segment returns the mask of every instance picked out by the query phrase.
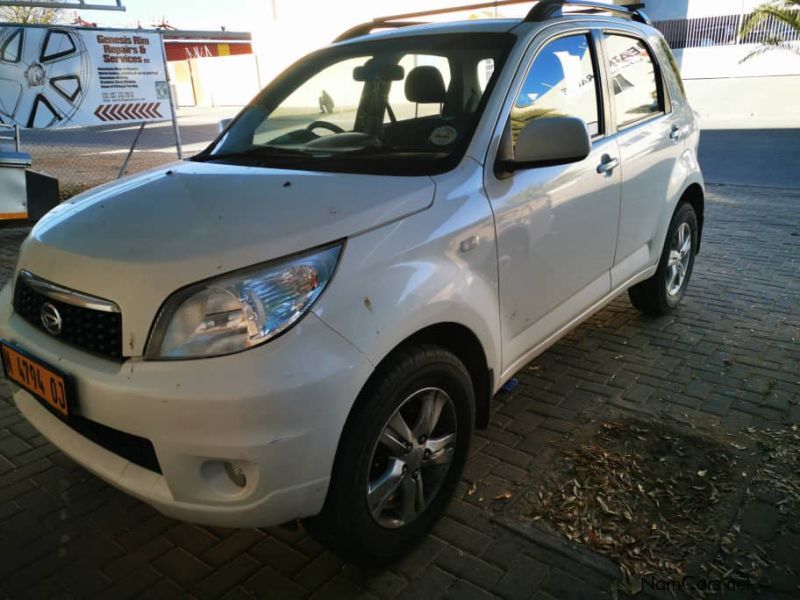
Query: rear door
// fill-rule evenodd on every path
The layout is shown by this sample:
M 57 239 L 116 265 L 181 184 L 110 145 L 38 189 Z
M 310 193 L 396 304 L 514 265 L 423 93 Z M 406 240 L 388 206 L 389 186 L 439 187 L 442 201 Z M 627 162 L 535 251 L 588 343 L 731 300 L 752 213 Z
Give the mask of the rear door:
M 611 90 L 613 126 L 616 130 L 622 167 L 622 198 L 618 244 L 612 276 L 612 287 L 618 287 L 634 276 L 657 263 L 662 250 L 659 234 L 663 229 L 666 205 L 670 196 L 670 183 L 673 172 L 683 150 L 683 137 L 687 131 L 682 126 L 682 115 L 672 110 L 664 78 L 654 52 L 645 38 L 626 30 L 605 29 L 603 37 L 606 70 Z

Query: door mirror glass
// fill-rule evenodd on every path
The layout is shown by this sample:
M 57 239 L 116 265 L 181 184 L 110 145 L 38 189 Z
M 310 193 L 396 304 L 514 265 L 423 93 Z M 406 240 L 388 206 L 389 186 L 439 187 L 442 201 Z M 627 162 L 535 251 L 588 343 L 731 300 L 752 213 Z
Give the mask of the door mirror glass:
M 553 117 L 531 120 L 519 131 L 514 152 L 512 168 L 515 170 L 540 166 L 548 166 L 578 162 L 588 157 L 591 151 L 591 141 L 586 124 L 582 119 L 574 117 Z
M 233 119 L 231 118 L 225 118 L 227 119 L 223 119 L 218 122 L 218 132 L 220 133 L 224 132 Z

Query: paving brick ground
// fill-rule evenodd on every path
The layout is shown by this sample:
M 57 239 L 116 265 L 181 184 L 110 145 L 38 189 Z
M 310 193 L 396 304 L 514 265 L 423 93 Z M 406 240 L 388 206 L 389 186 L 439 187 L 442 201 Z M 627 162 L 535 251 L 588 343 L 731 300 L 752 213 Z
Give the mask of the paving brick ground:
M 706 427 L 732 431 L 743 426 L 763 427 L 800 421 L 800 192 L 716 186 L 709 189 L 705 241 L 685 304 L 674 316 L 653 319 L 640 316 L 623 296 L 522 370 L 515 391 L 498 397 L 490 428 L 477 437 L 458 497 L 432 535 L 414 553 L 391 569 L 369 572 L 344 563 L 293 526 L 261 530 L 233 530 L 195 526 L 170 519 L 112 489 L 63 456 L 20 417 L 4 384 L 0 393 L 0 597 L 75 597 L 320 598 L 590 598 L 608 595 L 617 572 L 610 562 L 589 553 L 582 554 L 556 539 L 522 537 L 487 507 L 495 496 L 535 480 L 541 451 L 564 444 L 564 436 L 592 415 L 622 411 L 654 418 L 666 415 Z M 24 230 L 4 229 L 0 231 L 0 271 L 4 280 L 10 274 Z M 769 536 L 774 506 L 751 507 L 758 535 Z M 776 541 L 776 551 L 788 555 L 800 544 L 797 530 Z

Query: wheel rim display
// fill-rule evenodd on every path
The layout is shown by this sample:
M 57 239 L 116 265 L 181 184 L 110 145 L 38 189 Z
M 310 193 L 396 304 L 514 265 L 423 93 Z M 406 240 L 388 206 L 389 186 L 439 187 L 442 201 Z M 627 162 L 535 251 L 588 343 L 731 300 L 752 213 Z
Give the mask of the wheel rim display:
M 87 50 L 80 35 L 63 28 L 28 28 L 9 26 L 0 29 L 0 115 L 4 121 L 15 123 L 28 128 L 47 128 L 70 120 L 78 110 L 90 85 L 91 68 Z

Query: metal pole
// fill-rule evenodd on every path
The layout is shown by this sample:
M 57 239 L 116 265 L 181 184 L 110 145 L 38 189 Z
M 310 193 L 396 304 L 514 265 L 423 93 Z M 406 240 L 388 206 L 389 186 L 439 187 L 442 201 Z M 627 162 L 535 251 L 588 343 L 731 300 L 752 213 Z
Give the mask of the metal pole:
M 258 88 L 259 91 L 263 90 L 263 88 L 260 70 L 260 64 L 258 54 L 253 54 L 254 57 L 256 73 Z
M 141 136 L 146 126 L 146 122 L 142 122 L 140 127 L 136 135 L 120 169 L 118 179 L 120 179 L 124 176 L 128 166 L 130 160 Z
M 180 131 L 177 118 L 176 106 L 171 83 L 167 61 L 163 32 L 159 32 L 159 36 L 161 41 L 161 48 L 167 88 L 172 119 L 173 130 L 175 136 L 177 156 L 179 160 L 183 160 L 183 148 Z
M 20 134 L 20 129 L 19 125 L 15 124 L 14 126 L 15 140 L 15 144 L 16 152 L 20 152 L 21 145 Z

